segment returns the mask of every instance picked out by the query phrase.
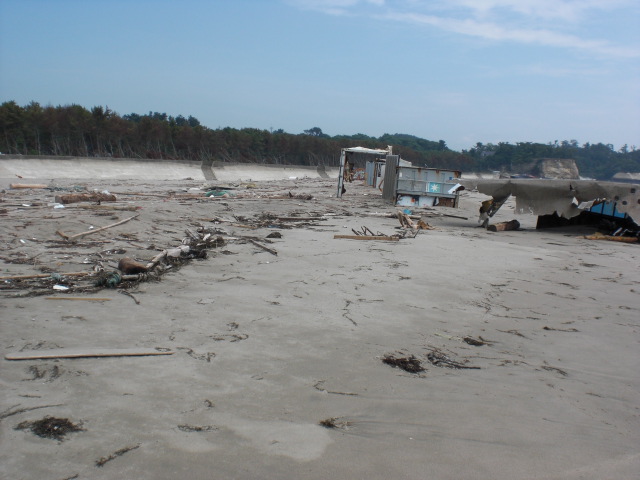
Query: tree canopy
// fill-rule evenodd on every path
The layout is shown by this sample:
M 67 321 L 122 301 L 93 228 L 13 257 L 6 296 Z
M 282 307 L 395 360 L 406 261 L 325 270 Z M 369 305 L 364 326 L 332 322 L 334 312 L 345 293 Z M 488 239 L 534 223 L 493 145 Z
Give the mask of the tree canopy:
M 478 143 L 472 148 L 458 152 L 449 149 L 444 140 L 434 141 L 402 133 L 386 134 L 376 138 L 363 134 L 329 136 L 316 126 L 297 134 L 288 133 L 281 129 L 267 130 L 252 128 L 235 129 L 230 127 L 211 129 L 202 125 L 196 117 L 153 112 L 142 114 L 132 113 L 121 116 L 107 107 L 95 106 L 89 109 L 76 104 L 60 106 L 42 106 L 35 101 L 21 107 L 13 100 L 0 104 L 0 151 L 6 154 L 171 159 L 179 159 L 209 162 L 240 162 L 334 166 L 338 164 L 341 148 L 357 146 L 380 149 L 392 144 L 395 152 L 415 165 L 469 171 L 515 170 L 539 158 L 570 158 L 575 160 L 583 176 L 606 180 L 619 171 L 640 172 L 640 151 L 626 145 L 616 152 L 610 144 L 585 144 L 581 146 L 574 140 L 544 144 L 528 142 L 488 144 Z

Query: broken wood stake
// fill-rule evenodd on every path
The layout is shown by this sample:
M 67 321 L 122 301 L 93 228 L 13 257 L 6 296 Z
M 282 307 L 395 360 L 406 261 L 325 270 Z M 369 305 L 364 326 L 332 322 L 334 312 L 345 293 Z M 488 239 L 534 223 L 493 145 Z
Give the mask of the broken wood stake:
M 248 241 L 262 249 L 276 256 L 278 255 L 277 251 L 268 247 L 267 247 L 252 239 L 247 238 Z
M 125 223 L 137 217 L 141 214 L 138 214 L 115 223 L 96 229 L 69 236 L 65 235 L 64 233 L 59 230 L 55 232 L 69 242 L 75 239 L 102 231 Z

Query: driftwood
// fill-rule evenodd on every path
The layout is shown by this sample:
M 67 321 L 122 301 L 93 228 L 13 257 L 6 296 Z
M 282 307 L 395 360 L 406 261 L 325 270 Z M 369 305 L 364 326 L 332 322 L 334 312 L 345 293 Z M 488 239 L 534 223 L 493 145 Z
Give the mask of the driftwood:
M 408 218 L 414 220 L 418 220 L 423 217 L 447 217 L 459 219 L 468 220 L 468 217 L 461 216 L 435 212 L 426 212 L 419 215 L 410 215 L 406 214 Z M 357 215 L 362 216 L 381 217 L 386 218 L 396 218 L 398 214 L 390 214 L 374 212 L 367 213 L 360 213 Z M 433 210 L 432 208 L 428 210 Z
M 150 262 L 146 264 L 146 270 L 149 271 L 156 267 L 157 264 L 162 260 L 167 257 L 171 257 L 176 258 L 180 257 L 182 253 L 189 253 L 190 249 L 189 245 L 181 245 L 181 246 L 163 250 L 163 251 L 156 255 Z
M 279 221 L 294 221 L 292 222 L 299 221 L 317 221 L 328 220 L 324 217 L 277 217 L 278 222 Z
M 409 228 L 415 230 L 434 230 L 435 228 L 428 224 L 421 217 L 416 224 L 412 221 L 410 216 L 404 213 L 399 211 L 397 214 L 398 220 L 399 218 L 400 223 L 403 228 Z
M 10 360 L 54 359 L 59 358 L 103 357 L 128 356 L 170 355 L 174 353 L 173 351 L 161 351 L 149 348 L 114 349 L 100 348 L 88 348 L 84 349 L 78 348 L 62 348 L 64 349 L 28 351 L 23 351 L 5 355 L 5 359 Z
M 603 240 L 620 242 L 625 243 L 634 243 L 638 242 L 638 237 L 628 237 L 616 236 L 606 235 L 596 232 L 594 235 L 584 236 L 585 239 L 594 240 Z
M 402 212 L 398 211 L 397 214 L 398 220 L 399 218 L 400 223 L 403 228 L 409 228 L 413 229 L 417 228 L 413 222 L 408 215 Z
M 518 230 L 520 227 L 520 223 L 516 220 L 512 220 L 510 221 L 496 224 L 487 226 L 487 230 L 493 232 Z
M 48 185 L 44 184 L 10 184 L 10 188 L 13 189 L 43 189 L 48 187 Z
M 9 280 L 22 280 L 27 279 L 46 278 L 50 278 L 52 274 L 35 274 L 33 275 L 22 275 L 6 276 L 0 277 L 0 281 Z M 70 273 L 65 273 L 59 274 L 62 276 L 85 276 L 90 275 L 94 272 L 72 272 Z
M 372 240 L 395 241 L 399 241 L 399 237 L 389 236 L 382 236 L 378 235 L 374 236 L 370 235 L 334 235 L 334 239 L 342 239 L 365 240 Z
M 56 203 L 67 204 L 82 202 L 86 201 L 97 202 L 114 202 L 117 200 L 115 194 L 110 194 L 95 192 L 90 193 L 76 193 L 56 196 L 55 199 Z
M 268 247 L 267 247 L 252 239 L 247 238 L 248 241 L 262 249 L 276 256 L 278 255 L 277 251 Z
M 59 296 L 56 296 L 52 297 L 45 297 L 46 300 L 57 300 L 80 301 L 97 301 L 101 302 L 106 301 L 110 301 L 111 299 L 112 298 L 96 297 L 75 297 Z
M 96 229 L 69 236 L 68 236 L 59 230 L 55 232 L 67 241 L 71 241 L 75 239 L 102 231 L 125 223 L 139 216 L 139 214 L 115 223 Z
M 135 206 L 127 206 L 105 205 L 73 205 L 66 208 L 77 208 L 95 210 L 102 210 L 123 211 L 135 211 L 141 209 L 141 207 Z

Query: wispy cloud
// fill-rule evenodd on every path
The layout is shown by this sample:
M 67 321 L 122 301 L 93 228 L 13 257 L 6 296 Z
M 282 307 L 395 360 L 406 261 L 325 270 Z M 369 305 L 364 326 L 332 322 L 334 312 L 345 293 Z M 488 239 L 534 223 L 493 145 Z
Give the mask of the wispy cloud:
M 494 41 L 543 46 L 577 50 L 617 58 L 640 58 L 640 45 L 629 46 L 606 39 L 594 38 L 586 34 L 577 34 L 583 22 L 607 11 L 627 9 L 630 14 L 640 14 L 635 0 L 423 0 L 288 0 L 294 5 L 336 15 L 360 15 L 436 28 L 446 32 Z
M 605 55 L 626 58 L 640 57 L 640 49 L 616 45 L 606 41 L 595 39 L 587 39 L 574 35 L 546 29 L 511 28 L 495 23 L 475 20 L 470 18 L 462 19 L 413 13 L 388 13 L 383 16 L 387 19 L 432 26 L 447 31 L 463 35 L 477 37 L 488 40 L 497 41 L 509 41 L 524 44 L 538 45 L 585 50 Z
M 342 15 L 353 14 L 356 8 L 364 6 L 371 5 L 379 7 L 385 5 L 385 0 L 285 0 L 286 2 L 302 8 L 319 11 L 331 15 Z
M 591 11 L 602 10 L 611 10 L 632 5 L 632 0 L 446 0 L 446 4 L 450 6 L 457 6 L 466 8 L 476 15 L 486 16 L 501 11 L 510 11 L 524 16 L 545 19 L 558 19 L 566 21 L 578 21 Z

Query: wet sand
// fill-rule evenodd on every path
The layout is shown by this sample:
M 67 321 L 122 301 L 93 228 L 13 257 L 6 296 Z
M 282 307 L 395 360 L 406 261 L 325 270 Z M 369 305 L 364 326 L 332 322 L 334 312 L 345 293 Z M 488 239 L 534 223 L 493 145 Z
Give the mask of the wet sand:
M 141 282 L 127 290 L 133 297 L 112 289 L 31 294 L 38 281 L 3 282 L 0 303 L 1 333 L 1 478 L 278 479 L 422 478 L 445 479 L 572 479 L 635 478 L 640 470 L 640 256 L 638 246 L 582 239 L 595 229 L 584 227 L 535 231 L 535 216 L 514 216 L 513 203 L 506 204 L 493 221 L 519 220 L 525 230 L 491 233 L 477 227 L 477 210 L 484 195 L 463 191 L 460 208 L 423 210 L 424 219 L 435 228 L 396 242 L 340 240 L 332 238 L 364 227 L 388 235 L 397 233 L 398 219 L 366 214 L 396 213 L 397 208 L 383 202 L 378 191 L 354 183 L 342 199 L 336 199 L 334 179 L 311 179 L 237 183 L 236 196 L 216 200 L 183 195 L 215 182 L 196 180 L 55 180 L 59 191 L 6 189 L 9 182 L 37 183 L 39 179 L 3 179 L 0 205 L 2 276 L 88 271 L 99 261 L 112 269 L 123 255 L 147 262 L 162 249 L 179 245 L 186 229 L 217 228 L 226 230 L 228 243 L 154 281 Z M 52 351 L 63 348 L 162 348 L 176 353 L 160 356 L 8 361 L 4 355 L 29 350 Z M 77 185 L 118 193 L 117 207 L 142 207 L 135 211 L 52 208 L 53 196 Z M 49 416 L 69 419 L 84 430 L 67 434 L 62 441 L 39 437 L 17 425 Z M 324 220 L 293 228 L 244 228 L 266 213 L 282 216 L 323 216 Z M 426 370 L 416 375 L 384 364 L 385 355 L 417 358 Z M 134 220 L 67 244 L 55 231 L 73 234 L 108 225 L 138 214 Z M 264 238 L 277 230 L 283 237 L 264 244 L 277 251 L 277 256 L 237 237 Z M 447 368 L 429 361 L 443 356 L 466 368 Z M 103 301 L 63 301 L 64 296 L 109 298 Z M 484 346 L 467 343 L 466 338 L 484 341 Z M 329 418 L 335 429 L 318 425 Z M 77 278 L 76 286 L 89 285 L 88 280 Z M 433 216 L 439 212 L 468 218 Z

